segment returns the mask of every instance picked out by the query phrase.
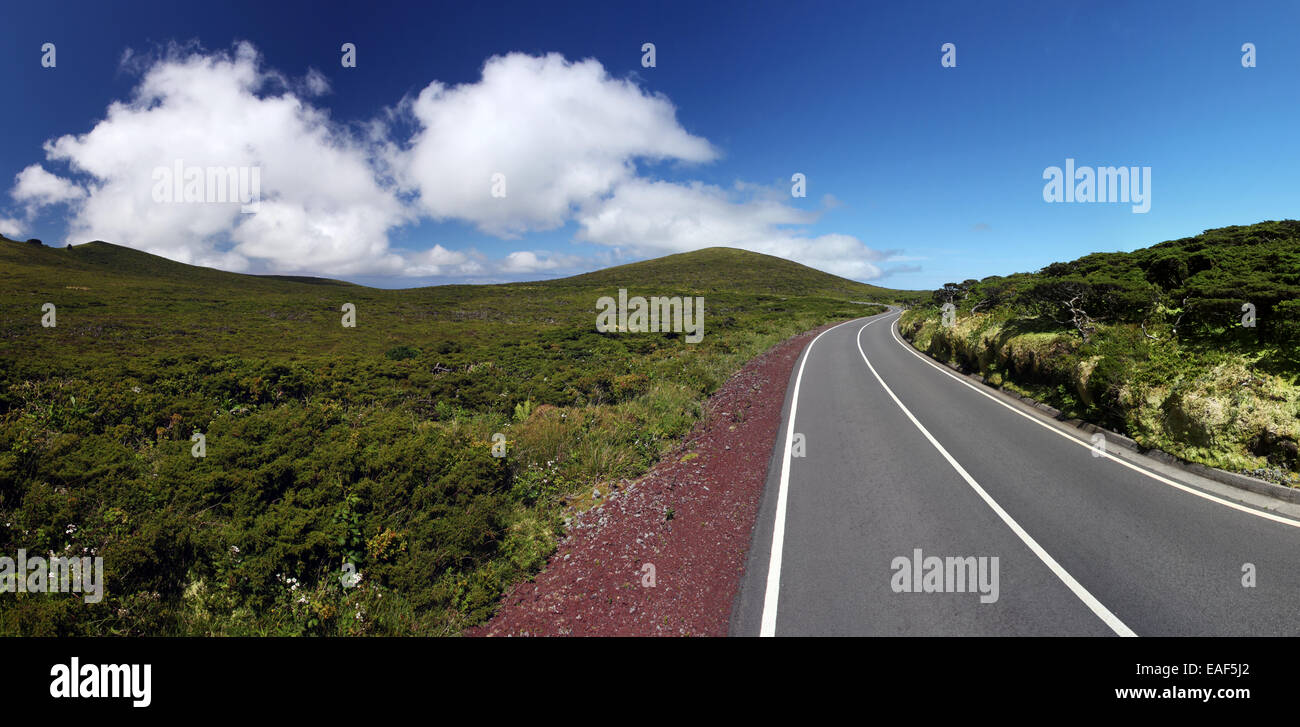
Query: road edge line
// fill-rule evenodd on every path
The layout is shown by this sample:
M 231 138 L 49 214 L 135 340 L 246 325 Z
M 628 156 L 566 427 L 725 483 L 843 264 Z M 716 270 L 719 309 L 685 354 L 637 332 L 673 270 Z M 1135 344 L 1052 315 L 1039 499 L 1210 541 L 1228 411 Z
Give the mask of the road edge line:
M 1098 457 L 1103 457 L 1163 484 L 1229 508 L 1292 527 L 1300 528 L 1300 522 L 1295 519 L 1225 499 L 1187 484 L 1178 482 L 1114 455 L 1107 451 L 1097 452 L 1091 444 L 1045 421 L 1041 420 L 965 380 L 960 375 L 947 370 L 940 364 L 932 360 L 901 339 L 897 332 L 897 319 L 890 325 L 891 335 L 898 344 L 923 362 L 968 388 L 1036 424 L 1086 449 L 1094 449 Z
M 773 528 L 772 538 L 760 625 L 759 637 L 774 637 L 779 598 L 780 578 L 791 459 L 791 450 L 799 395 L 804 368 L 817 341 L 826 334 L 843 326 L 863 320 L 861 317 L 843 322 L 818 334 L 803 351 L 791 396 L 789 415 L 782 458 L 782 465 Z M 875 315 L 884 316 L 889 312 Z
M 861 334 L 874 320 L 859 329 L 855 341 L 860 354 L 867 366 L 888 395 L 932 445 L 976 493 L 1043 563 L 1100 619 L 1120 637 L 1137 637 L 1137 635 L 1071 575 L 999 505 L 919 421 L 894 393 L 871 363 L 862 347 Z

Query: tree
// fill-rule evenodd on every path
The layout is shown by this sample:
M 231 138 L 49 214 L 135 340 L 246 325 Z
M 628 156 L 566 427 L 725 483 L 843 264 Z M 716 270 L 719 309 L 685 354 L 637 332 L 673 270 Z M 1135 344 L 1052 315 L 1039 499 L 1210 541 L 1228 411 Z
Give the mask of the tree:
M 1024 294 L 1024 299 L 1035 316 L 1045 316 L 1062 325 L 1069 325 L 1079 332 L 1085 344 L 1089 341 L 1096 328 L 1096 319 L 1088 313 L 1086 306 L 1095 295 L 1095 291 L 1088 283 L 1078 280 L 1047 279 L 1034 285 Z
M 971 288 L 979 282 L 973 279 L 969 279 L 960 283 L 945 283 L 942 288 L 933 292 L 932 297 L 933 301 L 937 304 L 950 303 L 954 303 L 959 300 L 963 300 L 969 296 Z

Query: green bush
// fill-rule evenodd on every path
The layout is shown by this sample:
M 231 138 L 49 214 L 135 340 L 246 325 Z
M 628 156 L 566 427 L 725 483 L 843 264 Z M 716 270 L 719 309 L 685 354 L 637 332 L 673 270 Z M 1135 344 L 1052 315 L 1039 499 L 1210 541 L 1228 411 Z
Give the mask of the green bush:
M 420 349 L 414 346 L 402 345 L 393 348 L 387 351 L 385 355 L 388 360 L 405 360 L 418 357 L 421 353 Z

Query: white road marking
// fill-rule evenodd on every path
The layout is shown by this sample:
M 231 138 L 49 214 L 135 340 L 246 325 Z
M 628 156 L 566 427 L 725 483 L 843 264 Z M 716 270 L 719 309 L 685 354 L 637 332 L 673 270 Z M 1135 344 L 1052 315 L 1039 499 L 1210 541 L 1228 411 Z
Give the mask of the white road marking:
M 862 348 L 861 333 L 875 321 L 874 319 L 858 330 L 857 346 L 864 361 L 888 395 L 926 438 L 976 493 L 1023 542 L 1089 609 L 1119 636 L 1133 637 L 1138 636 L 1072 576 L 1048 553 L 1002 508 L 933 436 L 898 398 L 872 365 Z
M 1117 457 L 1108 452 L 1093 450 L 1099 455 L 1159 482 L 1182 491 L 1239 511 L 1293 527 L 1300 527 L 1300 521 L 1253 508 L 1221 498 L 1183 484 L 1147 470 L 1128 461 Z M 897 318 L 890 327 L 891 336 L 907 351 L 945 375 L 1022 417 L 1086 449 L 1093 449 L 1093 445 L 1077 438 L 1017 408 L 980 388 L 929 359 L 899 337 L 896 330 Z
M 839 324 L 823 332 L 813 339 L 804 351 L 795 381 L 783 454 L 769 565 L 761 624 L 760 637 L 771 637 L 775 635 L 781 568 L 792 444 L 801 382 L 804 368 L 817 341 L 825 334 L 840 327 L 863 319 L 859 318 Z

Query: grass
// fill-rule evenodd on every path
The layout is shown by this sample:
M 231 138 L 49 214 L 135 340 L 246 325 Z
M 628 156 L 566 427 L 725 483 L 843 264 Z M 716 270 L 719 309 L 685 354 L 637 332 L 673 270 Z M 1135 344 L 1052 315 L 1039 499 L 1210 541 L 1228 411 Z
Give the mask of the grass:
M 107 581 L 104 602 L 89 607 L 64 595 L 6 594 L 0 601 L 0 634 L 452 635 L 489 617 L 505 588 L 538 572 L 562 533 L 566 499 L 645 472 L 695 425 L 704 399 L 750 359 L 791 334 L 877 310 L 851 301 L 906 301 L 920 295 L 855 283 L 768 256 L 717 247 L 550 282 L 380 290 L 330 280 L 241 275 L 189 266 L 99 241 L 60 250 L 0 239 L 0 551 L 103 556 Z M 697 295 L 705 297 L 705 338 L 689 345 L 680 334 L 596 333 L 596 299 L 623 287 L 632 295 Z M 345 589 L 339 577 L 346 562 L 362 575 L 359 586 Z M 56 305 L 57 327 L 40 325 L 44 303 Z M 345 302 L 356 307 L 356 328 L 341 326 Z M 191 456 L 195 432 L 206 437 L 206 457 Z M 505 438 L 506 457 L 492 457 L 497 434 Z

